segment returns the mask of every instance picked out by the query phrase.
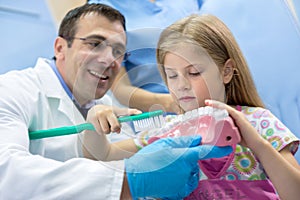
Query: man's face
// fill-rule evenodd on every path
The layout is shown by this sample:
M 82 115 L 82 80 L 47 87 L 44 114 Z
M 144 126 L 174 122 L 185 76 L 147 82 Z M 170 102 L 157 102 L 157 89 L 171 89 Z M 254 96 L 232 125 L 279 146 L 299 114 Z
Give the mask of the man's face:
M 73 39 L 73 42 L 71 48 L 64 45 L 60 51 L 60 56 L 57 56 L 57 65 L 65 81 L 73 93 L 77 101 L 82 105 L 93 99 L 101 98 L 110 88 L 114 80 L 120 69 L 121 63 L 123 59 L 126 47 L 126 35 L 121 23 L 117 21 L 111 23 L 106 17 L 97 15 L 90 13 L 79 20 L 76 33 Z

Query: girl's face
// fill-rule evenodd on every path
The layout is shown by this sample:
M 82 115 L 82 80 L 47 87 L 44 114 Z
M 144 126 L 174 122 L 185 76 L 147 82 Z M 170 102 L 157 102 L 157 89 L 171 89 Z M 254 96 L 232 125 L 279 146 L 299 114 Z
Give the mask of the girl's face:
M 209 55 L 201 48 L 189 45 L 181 45 L 177 50 L 167 53 L 165 57 L 164 64 L 164 68 L 166 73 L 166 77 L 169 90 L 175 100 L 185 112 L 204 106 L 204 99 L 212 99 L 224 102 L 225 100 L 225 89 L 222 76 L 217 66 L 213 61 Z

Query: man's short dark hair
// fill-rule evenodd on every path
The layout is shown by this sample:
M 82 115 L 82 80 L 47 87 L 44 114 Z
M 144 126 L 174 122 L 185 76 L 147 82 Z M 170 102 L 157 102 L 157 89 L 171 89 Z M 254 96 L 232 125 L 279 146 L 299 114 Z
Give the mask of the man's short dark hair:
M 89 4 L 87 3 L 82 6 L 73 9 L 69 11 L 63 19 L 60 25 L 59 30 L 59 36 L 64 38 L 69 41 L 68 42 L 68 46 L 69 44 L 71 46 L 73 39 L 71 39 L 75 36 L 77 29 L 77 24 L 80 18 L 90 13 L 94 13 L 105 17 L 110 21 L 112 22 L 119 21 L 122 25 L 125 31 L 126 31 L 125 18 L 119 11 L 107 5 L 96 3 L 98 4 Z

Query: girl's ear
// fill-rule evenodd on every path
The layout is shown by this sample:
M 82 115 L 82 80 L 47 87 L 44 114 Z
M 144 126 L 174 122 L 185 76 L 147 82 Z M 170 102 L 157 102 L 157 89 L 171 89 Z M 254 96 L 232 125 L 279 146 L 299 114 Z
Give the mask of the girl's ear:
M 235 64 L 233 60 L 231 59 L 229 59 L 225 62 L 222 73 L 223 75 L 223 83 L 226 84 L 230 82 L 232 78 L 233 77 Z

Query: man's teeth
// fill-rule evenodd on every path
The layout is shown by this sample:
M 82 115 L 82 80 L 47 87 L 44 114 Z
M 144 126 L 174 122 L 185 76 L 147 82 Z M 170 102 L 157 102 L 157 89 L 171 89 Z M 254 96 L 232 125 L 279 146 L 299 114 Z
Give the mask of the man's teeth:
M 104 76 L 104 75 L 94 71 L 90 70 L 89 71 L 92 75 L 96 76 L 101 79 L 108 79 L 108 76 Z

